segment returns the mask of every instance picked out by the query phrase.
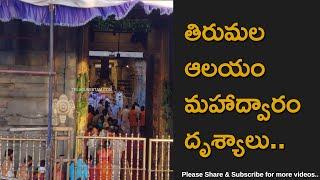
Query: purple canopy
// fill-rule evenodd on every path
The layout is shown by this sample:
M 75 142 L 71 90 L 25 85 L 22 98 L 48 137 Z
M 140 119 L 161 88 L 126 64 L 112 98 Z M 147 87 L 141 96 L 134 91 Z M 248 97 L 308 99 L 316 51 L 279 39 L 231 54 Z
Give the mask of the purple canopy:
M 134 6 L 138 4 L 142 6 L 147 14 L 151 13 L 154 9 L 159 9 L 161 15 L 168 15 L 173 12 L 173 8 L 160 6 L 155 5 L 146 3 L 140 0 L 128 0 L 118 5 L 105 7 L 92 7 L 88 8 L 65 6 L 66 5 L 56 4 L 55 7 L 55 15 L 54 24 L 61 26 L 71 26 L 69 27 L 81 26 L 87 23 L 96 17 L 101 17 L 104 19 L 111 15 L 115 15 L 115 19 L 121 19 L 125 17 L 131 10 Z M 18 0 L 0 0 L 0 20 L 5 22 L 9 21 L 13 19 L 20 19 L 24 21 L 32 22 L 38 25 L 50 25 L 50 12 L 48 6 L 40 6 L 28 3 Z

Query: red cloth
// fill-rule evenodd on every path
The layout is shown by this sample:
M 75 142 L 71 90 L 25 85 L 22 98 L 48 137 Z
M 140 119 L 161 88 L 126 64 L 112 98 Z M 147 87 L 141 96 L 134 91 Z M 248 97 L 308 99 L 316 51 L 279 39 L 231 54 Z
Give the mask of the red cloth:
M 108 154 L 105 148 L 104 148 L 97 151 L 97 158 L 96 160 L 98 161 L 97 165 L 93 167 L 92 165 L 90 166 L 89 171 L 89 180 L 96 180 L 101 178 L 101 180 L 111 180 L 112 178 L 112 149 L 108 148 Z

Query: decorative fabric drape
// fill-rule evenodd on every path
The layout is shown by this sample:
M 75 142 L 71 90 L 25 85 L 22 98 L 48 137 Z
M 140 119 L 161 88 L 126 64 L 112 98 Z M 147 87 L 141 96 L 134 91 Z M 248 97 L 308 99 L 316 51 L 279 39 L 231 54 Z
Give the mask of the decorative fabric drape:
M 32 22 L 38 25 L 50 25 L 50 14 L 48 6 L 50 2 L 55 3 L 55 17 L 54 24 L 61 26 L 71 26 L 69 27 L 81 26 L 87 23 L 95 17 L 101 17 L 105 19 L 111 15 L 115 15 L 115 19 L 122 19 L 130 12 L 132 8 L 138 4 L 142 6 L 147 14 L 151 13 L 154 9 L 159 9 L 161 15 L 170 15 L 173 11 L 173 0 L 159 0 L 157 1 L 151 0 L 85 0 L 0 0 L 0 21 L 6 22 L 15 19 Z

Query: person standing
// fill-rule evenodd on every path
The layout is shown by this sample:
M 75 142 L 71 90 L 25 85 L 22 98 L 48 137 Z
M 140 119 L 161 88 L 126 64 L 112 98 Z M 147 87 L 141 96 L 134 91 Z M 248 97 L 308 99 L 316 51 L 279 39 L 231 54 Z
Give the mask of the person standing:
M 118 107 L 123 108 L 123 92 L 119 91 L 117 91 L 115 97 L 116 95 L 116 103 Z
M 7 179 L 14 178 L 14 174 L 13 159 L 13 149 L 7 149 L 7 151 L 5 153 L 5 159 L 2 164 L 1 169 L 1 175 L 2 173 L 1 179 Z
M 59 180 L 63 180 L 65 179 L 65 175 L 63 171 L 63 162 L 58 162 L 56 163 L 55 172 L 55 179 Z
M 130 111 L 127 104 L 124 109 L 122 109 L 121 113 L 120 117 L 121 115 L 121 128 L 124 133 L 129 134 L 130 134 L 130 129 L 129 114 Z
M 117 118 L 117 125 L 120 126 L 121 126 L 122 121 L 121 118 L 121 111 L 122 111 L 120 107 L 118 105 Z
M 88 150 L 88 156 L 90 159 L 90 156 L 94 158 L 95 156 L 96 151 L 98 147 L 97 148 L 98 143 L 97 139 L 94 138 L 99 136 L 99 132 L 97 128 L 95 126 L 92 130 L 91 134 L 88 135 L 91 136 L 90 140 L 89 138 L 87 142 Z
M 113 165 L 112 157 L 113 153 L 111 148 L 108 147 L 107 148 L 105 143 L 99 145 L 100 147 L 97 152 L 97 158 L 98 162 L 95 169 L 96 173 L 92 176 L 90 176 L 94 178 L 92 179 L 110 180 L 112 179 L 112 163 Z M 105 149 L 108 148 L 108 150 Z
M 88 111 L 87 122 L 89 125 L 90 121 L 91 123 L 94 117 L 94 110 L 93 106 L 89 105 L 88 107 Z
M 75 166 L 75 162 L 73 161 L 71 161 L 69 168 L 70 173 L 69 178 L 71 180 L 84 180 L 88 179 L 88 166 L 84 160 L 82 159 L 81 155 L 80 155 L 76 162 L 76 168 Z
M 114 103 L 116 102 L 112 102 L 110 105 L 110 111 L 111 109 L 110 115 L 112 118 L 113 119 L 117 119 L 117 114 L 119 110 L 119 107 Z
M 111 141 L 111 147 L 113 152 L 112 161 L 113 162 L 112 166 L 113 180 L 118 180 L 122 178 L 120 178 L 121 172 L 121 163 L 122 155 L 126 149 L 125 150 L 126 146 L 125 141 L 120 139 L 113 139 L 115 140 Z M 111 132 L 118 137 L 121 132 L 120 127 L 116 128 Z
M 145 107 L 143 106 L 141 106 L 141 109 L 139 117 L 139 130 L 141 135 L 144 136 L 145 128 Z
M 16 174 L 17 179 L 20 180 L 28 180 L 30 179 L 32 175 L 31 176 L 32 172 L 32 157 L 28 155 L 27 158 L 24 159 L 22 164 L 18 166 L 20 167 L 19 168 Z
M 99 99 L 101 100 L 99 101 L 97 109 L 98 109 L 99 113 L 103 113 L 102 112 L 105 108 L 104 104 L 103 103 L 103 99 Z
M 137 126 L 138 122 L 137 122 L 138 120 L 137 115 L 137 111 L 135 110 L 135 106 L 134 104 L 131 108 L 131 110 L 129 112 L 129 117 L 130 127 L 131 133 L 136 134 L 137 132 Z
M 45 179 L 46 167 L 45 168 L 46 163 L 45 160 L 41 160 L 40 163 L 40 167 L 38 167 L 38 174 L 35 174 L 37 175 L 33 177 L 39 177 L 39 179 L 37 180 L 44 180 Z
M 137 122 L 138 120 L 137 124 L 138 122 L 137 127 L 137 133 L 141 132 L 140 131 L 139 126 L 139 121 L 140 117 L 138 116 L 140 116 L 140 112 L 141 110 L 140 105 L 136 102 L 134 102 L 135 109 L 137 117 Z

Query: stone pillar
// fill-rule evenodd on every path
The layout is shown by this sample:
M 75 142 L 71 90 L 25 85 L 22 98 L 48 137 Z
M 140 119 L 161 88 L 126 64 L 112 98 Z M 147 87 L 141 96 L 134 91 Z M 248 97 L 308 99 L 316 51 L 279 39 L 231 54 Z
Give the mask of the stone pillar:
M 169 51 L 170 45 L 168 28 L 164 28 L 161 32 L 161 45 L 160 54 L 161 54 L 159 63 L 161 68 L 160 71 L 160 76 L 159 89 L 161 90 L 160 95 L 160 100 L 161 104 L 160 105 L 160 112 L 159 127 L 158 131 L 159 135 L 168 135 L 168 126 L 169 121 L 168 112 L 170 109 L 170 105 L 166 102 L 168 97 L 167 96 L 170 90 L 168 85 L 169 79 L 169 63 L 170 65 L 169 58 L 170 56 Z
M 164 103 L 166 99 L 167 88 L 167 84 L 169 80 L 169 47 L 170 49 L 168 28 L 155 29 L 158 38 L 156 42 L 159 48 L 153 53 L 153 66 L 154 72 L 153 85 L 152 90 L 153 88 L 153 98 L 152 96 L 153 102 L 152 104 L 153 108 L 153 122 L 154 134 L 161 136 L 168 134 L 168 123 L 167 121 L 168 103 L 165 107 L 163 103 Z
M 154 118 L 153 113 L 154 115 L 153 108 L 153 101 L 154 93 L 153 89 L 154 83 L 154 57 L 153 55 L 150 55 L 146 56 L 146 129 L 145 136 L 149 138 L 152 138 L 153 136 L 153 126 Z

